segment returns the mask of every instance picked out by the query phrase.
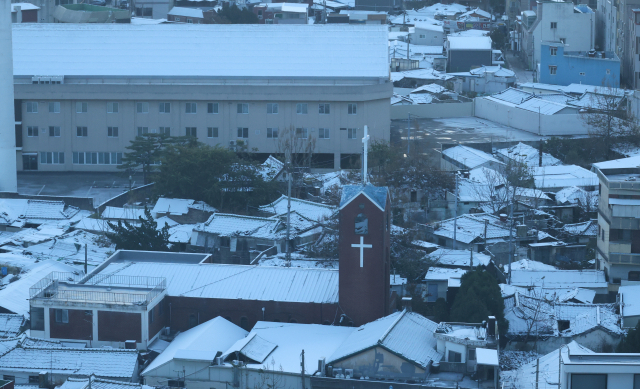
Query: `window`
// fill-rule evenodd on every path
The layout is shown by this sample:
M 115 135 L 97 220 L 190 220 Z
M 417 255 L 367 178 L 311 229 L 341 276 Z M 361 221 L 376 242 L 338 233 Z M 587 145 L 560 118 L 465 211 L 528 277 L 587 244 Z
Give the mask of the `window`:
M 275 139 L 278 138 L 278 128 L 267 128 L 267 138 Z
M 228 237 L 220 237 L 220 247 L 230 248 L 230 238 Z
M 77 129 L 77 137 L 86 137 L 88 136 L 88 132 L 87 127 L 78 126 Z
M 161 135 L 170 136 L 170 127 L 159 127 L 159 132 Z
M 197 137 L 197 128 L 195 127 L 186 127 L 186 136 L 195 137 Z
M 426 38 L 426 34 L 420 34 L 419 37 L 421 39 L 425 39 Z
M 417 202 L 417 191 L 411 191 L 410 194 L 410 202 L 414 203 Z
M 30 329 L 38 331 L 44 331 L 44 320 L 45 322 L 44 313 L 44 308 L 40 308 L 31 306 L 30 311 L 30 316 L 31 322 Z
M 561 332 L 568 330 L 570 327 L 570 321 L 568 320 L 559 320 L 557 321 L 558 331 Z
M 559 38 L 559 40 L 562 44 L 566 44 L 566 38 Z
M 61 131 L 59 126 L 49 126 L 49 136 L 52 137 L 60 137 L 61 135 Z
M 118 137 L 118 127 L 108 127 L 108 137 Z
M 631 281 L 640 281 L 640 271 L 629 271 L 628 274 L 628 280 Z
M 557 29 L 557 22 L 550 22 L 550 28 L 553 29 Z
M 68 317 L 68 310 L 64 309 L 56 309 L 55 312 L 55 321 L 58 323 L 67 323 L 69 322 Z
M 328 103 L 322 103 L 324 104 L 319 104 L 319 114 L 330 114 L 330 104 Z
M 196 114 L 197 112 L 197 103 L 193 102 L 189 102 L 185 104 L 185 113 L 190 114 Z
M 329 139 L 330 137 L 330 130 L 327 128 L 319 128 L 319 133 L 318 138 L 321 139 Z
M 193 22 L 193 20 L 188 18 L 187 21 L 187 23 L 192 24 Z
M 240 138 L 248 138 L 249 129 L 247 128 L 238 127 L 237 130 L 237 137 Z
M 349 128 L 347 129 L 348 133 L 348 139 L 357 139 L 357 129 L 355 128 Z
M 76 105 L 76 113 L 87 113 L 88 111 L 88 103 L 86 102 L 77 102 Z
M 571 389 L 607 389 L 607 374 L 571 374 Z
M 28 102 L 26 103 L 27 113 L 38 113 L 38 103 L 36 102 Z
M 242 114 L 248 114 L 249 109 L 249 105 L 246 103 L 238 103 L 237 106 L 237 113 Z
M 297 104 L 296 105 L 296 110 L 297 114 L 305 114 L 309 113 L 307 111 L 308 105 L 305 103 L 299 103 Z
M 139 113 L 148 113 L 149 111 L 149 103 L 147 102 L 138 102 L 136 105 L 136 112 Z
M 64 164 L 64 153 L 62 152 L 41 152 L 40 155 L 40 163 L 43 164 Z
M 476 360 L 476 350 L 474 349 L 469 349 L 468 352 L 468 360 Z
M 140 137 L 144 135 L 148 134 L 149 130 L 148 127 L 137 127 L 137 136 Z
M 154 312 L 153 307 L 149 312 L 149 319 L 150 323 L 153 323 L 154 321 Z
M 171 103 L 167 102 L 163 102 L 159 103 L 159 113 L 171 113 Z
M 461 358 L 462 354 L 451 350 L 449 350 L 448 355 L 448 360 L 447 362 L 459 363 L 462 362 Z
M 557 54 L 557 47 L 550 47 L 550 55 L 552 56 L 556 56 Z
M 550 75 L 556 75 L 557 73 L 557 66 L 549 66 L 549 71 Z
M 301 139 L 307 139 L 308 137 L 308 129 L 306 128 L 296 128 L 295 133 L 295 137 Z
M 178 17 L 176 16 L 174 20 L 174 21 L 179 22 L 180 21 L 180 17 Z
M 37 137 L 39 132 L 39 131 L 38 127 L 33 126 L 29 126 L 28 128 L 27 126 L 27 136 L 30 137 Z
M 267 106 L 267 114 L 278 114 L 278 107 L 279 109 L 278 103 L 268 103 Z
M 219 112 L 219 107 L 218 103 L 208 103 L 207 106 L 207 112 L 210 114 L 218 114 Z
M 3 380 L 8 381 L 14 381 L 15 383 L 15 376 L 9 375 L 3 375 Z
M 119 103 L 115 102 L 108 102 L 107 105 L 107 113 L 118 113 L 119 111 Z
M 368 234 L 368 219 L 365 214 L 361 213 L 356 216 L 355 221 L 355 234 L 360 235 L 364 235 Z
M 60 102 L 50 102 L 49 105 L 49 113 L 60 113 Z
M 122 164 L 122 153 L 118 152 L 73 152 L 72 159 L 72 164 L 94 164 L 117 165 Z
M 611 70 L 610 69 L 606 69 L 606 74 L 609 74 L 607 75 L 611 74 Z
M 580 77 L 581 76 L 585 76 L 587 74 L 584 72 L 579 72 Z
M 353 103 L 349 104 L 348 105 L 348 113 L 349 115 L 353 115 L 357 114 L 357 104 Z
M 208 133 L 207 137 L 208 136 L 210 138 L 217 138 L 218 136 L 218 128 L 214 127 L 208 127 L 207 131 Z

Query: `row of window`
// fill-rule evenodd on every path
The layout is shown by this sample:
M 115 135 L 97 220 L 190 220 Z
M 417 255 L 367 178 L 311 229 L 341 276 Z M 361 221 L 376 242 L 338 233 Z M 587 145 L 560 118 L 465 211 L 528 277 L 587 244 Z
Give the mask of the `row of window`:
M 136 113 L 142 114 L 149 113 L 149 102 L 136 102 Z M 194 102 L 187 102 L 185 105 L 185 114 L 196 114 L 198 110 L 198 103 Z M 76 102 L 76 113 L 88 113 L 88 102 Z M 119 102 L 107 102 L 107 113 L 119 113 Z M 237 103 L 237 114 L 249 114 L 249 103 Z M 279 103 L 267 103 L 267 114 L 279 114 Z M 320 103 L 318 106 L 318 114 L 330 114 L 331 109 L 329 103 Z M 159 113 L 171 113 L 171 103 L 167 102 L 159 102 Z M 219 103 L 207 103 L 207 113 L 212 114 L 219 114 Z M 297 103 L 296 108 L 296 114 L 308 114 L 308 103 Z M 26 107 L 27 113 L 38 113 L 38 102 L 27 102 Z M 48 102 L 49 109 L 49 113 L 60 113 L 60 102 Z M 357 115 L 357 103 L 349 103 L 347 109 L 348 115 Z
M 309 135 L 309 128 L 295 128 L 295 138 L 307 139 Z M 318 128 L 318 139 L 330 139 L 330 128 Z M 341 128 L 340 130 L 347 131 L 347 139 L 357 139 L 358 128 Z M 58 126 L 49 126 L 49 137 L 61 137 L 61 128 Z M 237 138 L 249 138 L 249 128 L 243 127 L 237 127 Z M 28 126 L 27 131 L 27 137 L 39 137 L 39 127 L 35 126 Z M 207 138 L 215 138 L 219 137 L 219 129 L 216 127 L 207 127 Z M 76 131 L 76 137 L 88 137 L 88 128 L 85 126 L 77 126 Z M 275 139 L 279 137 L 279 128 L 267 128 L 267 138 L 271 139 Z M 118 127 L 109 126 L 107 129 L 107 137 L 119 137 L 119 132 Z M 197 137 L 197 127 L 185 127 L 185 136 Z M 171 136 L 171 127 L 159 127 L 157 133 Z M 137 127 L 137 136 L 142 136 L 149 133 L 149 127 Z M 156 133 L 156 129 L 152 129 L 150 133 Z M 260 134 L 260 130 L 256 130 L 256 134 Z
M 118 165 L 122 164 L 122 153 L 118 152 L 73 152 L 73 164 L 88 165 Z

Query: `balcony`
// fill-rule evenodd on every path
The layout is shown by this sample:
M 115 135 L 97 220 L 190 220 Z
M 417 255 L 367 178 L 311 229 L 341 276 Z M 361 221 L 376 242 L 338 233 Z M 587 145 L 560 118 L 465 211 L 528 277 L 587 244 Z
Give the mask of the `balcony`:
M 610 241 L 609 244 L 609 252 L 611 253 L 630 254 L 631 252 L 631 241 Z
M 611 252 L 609 254 L 609 261 L 611 264 L 632 265 L 640 265 L 640 254 L 612 252 Z

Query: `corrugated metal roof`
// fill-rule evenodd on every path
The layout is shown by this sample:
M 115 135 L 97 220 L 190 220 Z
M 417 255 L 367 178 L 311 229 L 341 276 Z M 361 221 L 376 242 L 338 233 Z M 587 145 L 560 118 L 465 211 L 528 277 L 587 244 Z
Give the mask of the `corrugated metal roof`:
M 150 262 L 144 263 L 122 262 L 108 265 L 100 274 L 113 274 L 133 276 L 165 277 L 167 281 L 167 293 L 172 296 L 197 297 L 206 298 L 293 302 L 334 303 L 338 302 L 338 271 L 317 269 L 211 264 L 179 264 Z
M 496 99 L 500 100 L 514 104 L 519 104 L 533 97 L 532 93 L 525 92 L 514 88 L 510 88 L 500 92 L 496 93 L 490 96 Z
M 488 162 L 493 162 L 500 165 L 504 164 L 490 155 L 482 151 L 467 146 L 459 145 L 447 149 L 442 152 L 445 155 L 457 161 L 462 163 L 466 166 L 471 169 L 475 168 Z

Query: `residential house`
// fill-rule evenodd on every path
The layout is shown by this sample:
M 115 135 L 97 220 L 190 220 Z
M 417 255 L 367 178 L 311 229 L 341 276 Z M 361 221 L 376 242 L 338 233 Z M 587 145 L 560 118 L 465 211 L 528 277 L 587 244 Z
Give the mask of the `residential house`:
M 140 222 L 139 218 L 141 217 L 145 220 L 145 213 L 144 209 L 134 208 L 126 208 L 114 207 L 106 206 L 101 215 L 102 219 L 111 221 L 112 222 L 116 222 L 119 220 L 126 221 L 130 223 L 138 223 Z
M 0 200 L 0 229 L 8 231 L 19 231 L 24 228 L 37 227 L 46 224 L 51 227 L 64 226 L 68 226 L 78 221 L 85 216 L 89 216 L 92 212 L 81 210 L 74 206 L 69 206 L 63 201 L 38 200 L 24 199 L 14 199 L 6 198 Z
M 439 245 L 443 247 L 466 250 L 471 249 L 476 252 L 483 252 L 485 248 L 495 243 L 508 241 L 510 233 L 509 229 L 509 225 L 506 220 L 490 214 L 482 213 L 477 213 L 473 214 L 464 214 L 455 218 L 444 220 L 436 224 L 430 234 L 432 238 Z M 538 237 L 524 237 L 524 239 L 517 239 L 518 234 L 515 227 L 513 233 L 514 240 L 524 241 L 531 240 L 536 241 Z
M 461 170 L 469 170 L 481 167 L 486 167 L 495 170 L 501 171 L 504 167 L 504 163 L 498 160 L 492 156 L 484 152 L 467 146 L 458 145 L 443 150 L 441 154 L 441 169 L 444 170 L 454 171 Z
M 458 30 L 467 30 L 471 29 L 480 30 L 491 30 L 492 24 L 493 16 L 488 12 L 479 8 L 475 8 L 464 13 L 458 16 L 456 26 Z
M 498 157 L 505 163 L 510 162 L 523 163 L 530 167 L 537 166 L 553 166 L 562 165 L 562 162 L 548 153 L 542 152 L 542 158 L 540 158 L 540 149 L 520 142 L 513 146 L 497 150 L 496 153 Z
M 527 296 L 516 293 L 512 296 L 505 298 L 505 319 L 510 323 L 506 336 L 509 342 L 505 350 L 517 350 L 535 345 L 539 353 L 547 353 L 573 340 L 584 346 L 598 350 L 613 350 L 621 340 L 625 332 L 619 325 L 619 317 L 613 304 L 579 304 L 550 302 L 543 298 Z
M 12 11 L 11 17 L 12 19 L 12 23 L 38 23 L 39 19 L 38 14 L 40 7 L 28 2 L 21 3 L 11 3 Z
M 431 266 L 427 272 L 424 279 L 425 285 L 423 292 L 424 301 L 430 303 L 434 303 L 440 298 L 451 303 L 455 300 L 455 296 L 461 285 L 461 277 L 470 270 L 455 268 L 446 268 L 434 266 Z
M 493 66 L 492 46 L 492 42 L 491 38 L 486 36 L 476 37 L 463 37 L 447 36 L 445 47 L 447 54 L 447 72 L 451 73 L 458 72 L 466 72 L 478 67 L 485 66 Z
M 636 216 L 640 210 L 640 192 L 636 183 L 640 173 L 640 157 L 630 157 L 621 159 L 597 163 L 593 164 L 592 169 L 599 179 L 598 226 L 598 235 L 596 253 L 596 267 L 605 272 L 608 281 L 615 285 L 629 281 L 640 281 L 640 225 Z
M 58 387 L 61 389 L 151 389 L 151 387 L 137 383 L 127 383 L 120 381 L 110 380 L 99 378 L 94 375 L 92 375 L 86 378 L 68 378 L 63 384 Z
M 291 204 L 291 211 L 303 215 L 310 220 L 319 221 L 327 219 L 334 215 L 337 212 L 337 208 L 333 206 L 305 200 L 298 199 L 292 197 L 290 202 Z M 280 198 L 269 204 L 259 207 L 260 211 L 272 216 L 285 216 L 288 210 L 288 197 L 283 194 Z
M 569 46 L 559 41 L 557 42 L 543 42 L 541 45 L 540 68 L 539 82 L 547 84 L 553 84 L 568 85 L 574 83 L 578 83 L 615 88 L 620 88 L 620 59 L 613 51 L 575 51 Z
M 187 199 L 177 199 L 160 197 L 154 206 L 151 210 L 152 217 L 157 220 L 166 217 L 177 223 L 184 224 L 202 223 L 207 221 L 213 213 L 217 211 L 217 210 L 204 202 Z
M 640 53 L 638 45 L 638 25 L 640 25 L 640 20 L 638 15 L 640 12 L 640 2 L 637 0 L 623 0 L 614 2 L 603 0 L 599 0 L 597 6 L 598 39 L 597 40 L 598 50 L 613 51 L 620 58 L 621 64 L 621 84 L 628 88 L 637 89 L 638 81 L 639 63 L 638 54 Z
M 25 316 L 18 314 L 14 314 L 0 313 L 0 338 L 13 338 L 18 336 L 25 329 L 26 321 Z
M 620 308 L 620 313 L 622 320 L 622 328 L 635 328 L 640 321 L 640 285 L 633 283 L 635 284 L 622 286 L 618 289 Z
M 604 389 L 615 387 L 640 387 L 640 374 L 637 374 L 640 368 L 640 353 L 613 353 L 607 352 L 593 353 L 582 350 L 575 352 L 568 348 L 560 348 L 561 363 L 559 365 L 561 370 L 560 379 L 560 387 Z
M 357 10 L 376 11 L 380 11 L 389 13 L 396 10 L 400 9 L 401 5 L 400 0 L 355 0 L 355 9 Z
M 536 11 L 527 11 L 523 12 L 519 31 L 521 44 L 520 53 L 528 68 L 536 71 L 538 81 L 542 71 L 548 71 L 541 68 L 541 46 L 545 41 L 561 42 L 569 46 L 572 52 L 586 52 L 595 48 L 595 14 L 588 6 L 582 5 L 575 6 L 573 2 L 558 2 L 542 0 L 537 0 Z
M 259 23 L 264 24 L 308 24 L 308 4 L 304 3 L 296 3 L 278 2 L 276 3 L 261 3 L 253 6 L 253 13 L 258 17 Z
M 596 292 L 596 301 L 600 301 L 605 302 L 608 298 L 608 286 L 605 277 L 604 272 L 599 270 L 519 270 L 513 269 L 510 279 L 510 284 L 514 286 L 526 287 L 539 286 L 549 289 L 563 289 L 582 288 L 592 290 Z
M 413 32 L 409 31 L 408 38 L 410 43 L 415 45 L 436 46 L 443 46 L 445 39 L 445 35 L 442 27 L 443 26 L 426 22 L 414 22 Z
M 205 19 L 204 15 L 202 10 L 197 8 L 173 7 L 168 11 L 167 16 L 167 20 L 170 22 L 184 23 L 193 24 L 203 24 Z
M 367 10 L 340 10 L 338 14 L 329 14 L 327 17 L 327 23 L 334 22 L 354 24 L 365 24 L 372 25 L 380 24 L 387 25 L 389 16 L 388 12 Z
M 597 219 L 595 220 L 590 220 L 585 222 L 569 224 L 565 224 L 562 228 L 563 238 L 561 239 L 568 240 L 572 240 L 576 243 L 582 244 L 586 244 L 593 243 L 595 246 L 598 235 L 598 223 Z
M 560 266 L 567 266 L 573 263 L 578 264 L 582 264 L 586 256 L 587 252 L 586 244 L 568 244 L 562 241 L 547 241 L 528 244 L 527 255 L 531 260 L 537 261 L 548 264 Z
M 482 66 L 466 72 L 447 73 L 457 78 L 453 82 L 455 91 L 459 93 L 463 92 L 467 93 L 472 92 L 481 95 L 496 93 L 515 86 L 516 78 L 515 73 L 511 70 L 503 67 L 500 65 L 495 66 Z
M 539 167 L 535 165 L 532 169 L 532 173 L 536 188 L 550 192 L 557 192 L 569 186 L 575 186 L 587 190 L 594 190 L 598 183 L 598 176 L 594 173 L 579 166 L 575 165 L 562 165 L 558 166 L 545 166 Z

